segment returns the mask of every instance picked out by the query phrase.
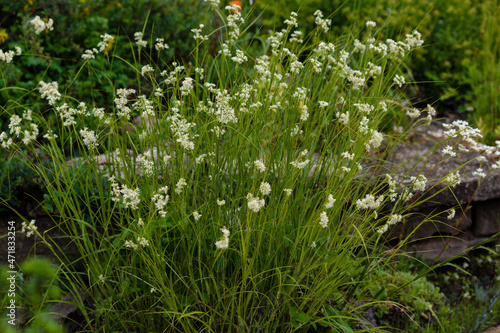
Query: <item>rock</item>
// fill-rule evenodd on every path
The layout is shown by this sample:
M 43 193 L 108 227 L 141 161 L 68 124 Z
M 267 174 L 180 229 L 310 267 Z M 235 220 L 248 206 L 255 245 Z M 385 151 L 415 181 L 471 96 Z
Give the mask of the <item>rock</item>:
M 389 235 L 389 238 L 396 238 L 400 236 L 402 230 L 405 237 L 411 235 L 408 240 L 417 240 L 427 238 L 434 236 L 447 235 L 460 235 L 472 226 L 472 219 L 471 208 L 463 212 L 456 208 L 456 215 L 451 219 L 447 218 L 449 214 L 448 211 L 451 207 L 442 205 L 434 208 L 426 208 L 412 213 L 408 220 L 405 222 L 404 226 L 401 224 L 396 224 L 397 227 L 393 229 Z M 424 222 L 425 218 L 428 220 Z
M 500 333 L 500 326 L 496 326 L 498 327 L 492 327 L 490 328 L 486 331 L 483 333 Z
M 475 236 L 482 237 L 494 235 L 500 231 L 500 198 L 497 199 L 474 203 L 474 223 L 473 232 Z
M 475 237 L 469 232 L 467 232 L 457 237 L 436 237 L 411 243 L 408 247 L 408 252 L 416 256 L 422 256 L 422 260 L 431 261 L 442 262 L 456 256 L 463 255 L 466 250 L 484 241 L 488 240 L 488 237 L 481 238 Z
M 76 332 L 85 327 L 85 317 L 82 312 L 74 303 L 84 303 L 88 296 L 82 289 L 77 292 L 75 291 L 72 292 L 63 297 L 60 302 L 55 304 L 51 309 L 52 315 L 60 324 L 64 326 L 66 332 Z M 78 293 L 78 297 L 76 294 Z

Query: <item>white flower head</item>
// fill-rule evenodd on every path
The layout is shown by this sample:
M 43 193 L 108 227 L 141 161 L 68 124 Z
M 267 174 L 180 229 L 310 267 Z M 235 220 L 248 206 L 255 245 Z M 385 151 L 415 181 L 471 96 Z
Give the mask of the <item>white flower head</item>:
M 330 193 L 327 199 L 327 202 L 325 204 L 325 209 L 328 209 L 332 208 L 336 200 L 336 199 L 332 197 L 334 196 L 331 194 Z
M 376 26 L 376 22 L 372 21 L 367 21 L 366 23 L 366 27 L 369 28 L 375 28 Z
M 477 176 L 479 178 L 485 178 L 486 176 L 486 174 L 482 168 L 479 168 L 477 169 L 473 172 L 472 173 L 473 176 Z
M 141 32 L 137 32 L 133 34 L 136 42 L 136 44 L 139 48 L 140 49 L 142 47 L 146 47 L 147 45 L 147 41 L 144 41 L 143 38 L 143 33 Z
M 90 130 L 86 127 L 84 129 L 80 130 L 80 134 L 82 138 L 84 143 L 88 148 L 92 150 L 97 148 L 99 146 L 98 139 L 94 131 Z
M 56 101 L 60 99 L 61 95 L 58 91 L 58 82 L 46 83 L 40 80 L 39 84 L 40 88 L 38 88 L 42 98 L 46 98 L 49 102 L 49 105 L 54 105 Z
M 257 169 L 261 172 L 265 172 L 266 170 L 266 168 L 264 164 L 261 160 L 258 160 L 254 161 L 254 164 Z
M 447 219 L 451 219 L 450 220 L 454 218 L 456 213 L 455 209 L 453 208 L 450 209 L 446 211 L 448 214 Z
M 264 207 L 265 205 L 265 201 L 264 199 L 260 199 L 257 197 L 252 197 L 254 196 L 250 193 L 248 193 L 247 196 L 248 204 L 248 208 L 254 212 L 256 213 L 260 211 L 260 209 Z
M 271 191 L 271 187 L 269 183 L 265 182 L 263 182 L 263 184 L 262 182 L 259 189 L 260 191 L 263 195 L 269 195 Z
M 21 231 L 22 233 L 26 233 L 26 236 L 29 237 L 37 230 L 37 226 L 35 226 L 35 220 L 31 220 L 29 224 L 25 224 L 27 223 L 23 221 L 22 225 L 22 229 Z
M 326 212 L 324 210 L 320 215 L 320 221 L 319 223 L 323 228 L 327 228 L 329 220 L 329 219 Z
M 138 236 L 137 241 L 142 247 L 146 247 L 149 246 L 149 241 L 144 237 L 139 237 Z
M 227 249 L 229 244 L 229 241 L 230 231 L 226 229 L 225 225 L 221 230 L 223 234 L 222 238 L 218 241 L 215 244 L 218 250 L 219 249 Z
M 175 191 L 177 194 L 181 194 L 183 190 L 183 189 L 187 184 L 184 178 L 180 178 L 176 185 L 176 187 Z
M 367 194 L 364 199 L 359 199 L 356 201 L 356 205 L 358 209 L 372 209 L 374 210 L 380 207 L 384 199 L 384 195 L 380 195 L 377 199 L 374 195 L 370 194 Z
M 458 171 L 454 173 L 450 173 L 445 177 L 445 181 L 450 187 L 454 188 L 457 185 L 461 183 L 461 177 Z
M 37 16 L 29 22 L 34 28 L 37 35 L 41 33 L 44 30 L 52 31 L 53 29 L 53 20 L 51 19 L 47 19 L 43 20 L 38 16 Z
M 399 75 L 395 75 L 394 79 L 393 80 L 396 85 L 401 88 L 404 83 L 405 83 L 405 79 L 404 77 Z

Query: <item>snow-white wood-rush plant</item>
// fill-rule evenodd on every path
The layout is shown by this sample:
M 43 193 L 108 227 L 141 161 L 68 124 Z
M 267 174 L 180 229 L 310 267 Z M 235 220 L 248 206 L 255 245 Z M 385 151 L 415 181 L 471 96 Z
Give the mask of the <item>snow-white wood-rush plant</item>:
M 383 268 L 394 253 L 384 248 L 383 235 L 394 224 L 403 223 L 415 192 L 426 190 L 427 179 L 423 174 L 408 181 L 378 172 L 370 158 L 381 150 L 390 151 L 395 140 L 382 130 L 394 114 L 411 119 L 412 127 L 431 120 L 434 112 L 431 106 L 424 110 L 403 106 L 399 88 L 406 83 L 400 62 L 423 43 L 417 30 L 398 41 L 378 41 L 374 22 L 368 22 L 362 38 L 354 35 L 342 42 L 325 42 L 331 21 L 316 13 L 318 27 L 308 39 L 310 47 L 305 47 L 293 11 L 282 30 L 270 35 L 266 52 L 248 53 L 242 35 L 246 24 L 237 7 L 229 7 L 224 11 L 213 11 L 224 23 L 217 33 L 221 37 L 219 52 L 212 58 L 203 46 L 213 34 L 204 25 L 192 31 L 197 45 L 193 59 L 165 65 L 144 60 L 155 51 L 159 59 L 168 42 L 160 38 L 152 45 L 141 32 L 136 34 L 130 52 L 143 62 L 128 63 L 138 74 L 127 87 L 114 85 L 112 80 L 103 83 L 114 96 L 114 104 L 106 108 L 93 103 L 95 95 L 75 102 L 61 82 L 40 82 L 29 94 L 40 96 L 40 104 L 32 107 L 13 100 L 3 107 L 11 116 L 9 125 L 0 135 L 2 146 L 9 151 L 28 150 L 35 156 L 50 155 L 49 167 L 44 167 L 35 159 L 26 161 L 37 170 L 46 188 L 55 225 L 63 227 L 82 255 L 77 261 L 60 256 L 62 277 L 76 290 L 84 290 L 94 301 L 78 303 L 93 329 L 98 331 L 267 332 L 306 331 L 319 325 L 346 332 L 360 325 L 362 308 L 384 300 L 372 298 L 368 290 L 359 287 L 369 271 Z M 102 31 L 102 42 L 83 53 L 81 77 L 122 58 L 105 52 L 114 37 Z M 42 242 L 51 243 L 34 225 L 28 229 Z M 138 115 L 142 120 L 132 133 L 125 130 Z M 2 53 L 4 62 L 22 54 L 18 52 Z M 453 185 L 461 180 L 456 171 L 446 179 Z M 392 200 L 391 211 L 383 213 L 382 206 Z M 468 130 L 472 141 L 476 133 L 469 129 L 457 129 L 455 133 Z

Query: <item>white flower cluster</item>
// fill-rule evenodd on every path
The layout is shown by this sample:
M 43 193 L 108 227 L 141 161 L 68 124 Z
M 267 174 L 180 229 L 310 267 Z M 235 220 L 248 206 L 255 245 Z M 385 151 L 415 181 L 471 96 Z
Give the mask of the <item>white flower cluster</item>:
M 194 211 L 193 214 L 194 219 L 197 221 L 203 216 L 197 212 L 199 211 Z
M 135 93 L 135 89 L 131 89 L 119 88 L 121 89 L 117 89 L 116 94 L 118 97 L 114 99 L 115 104 L 118 111 L 117 114 L 119 117 L 123 117 L 129 120 L 130 118 L 131 109 L 126 105 L 128 102 L 128 96 Z
M 293 43 L 294 42 L 299 44 L 303 43 L 303 33 L 301 31 L 297 30 L 291 34 L 291 38 L 288 40 Z
M 214 10 L 218 8 L 220 3 L 220 0 L 205 0 L 203 1 L 208 2 L 212 9 L 214 9 Z
M 353 161 L 351 160 L 354 160 L 354 156 L 355 158 L 354 154 L 350 154 L 350 153 L 346 151 L 347 152 L 342 152 L 341 155 L 343 158 Z
M 100 52 L 106 52 L 111 46 L 114 40 L 114 37 L 106 33 L 102 35 L 99 37 L 103 40 L 99 42 L 97 46 L 98 47 Z
M 443 127 L 447 130 L 443 133 L 448 139 L 455 138 L 459 138 L 473 145 L 477 144 L 476 143 L 475 138 L 481 138 L 482 136 L 479 129 L 473 128 L 469 125 L 467 121 L 461 120 L 457 120 L 450 124 L 443 124 Z
M 137 250 L 138 246 L 138 245 L 131 241 L 127 240 L 126 240 L 124 245 L 125 245 L 126 248 L 132 248 L 133 250 Z
M 364 199 L 358 199 L 356 202 L 357 209 L 371 209 L 375 210 L 380 207 L 380 206 L 384 199 L 383 195 L 378 196 L 378 198 L 371 194 L 367 194 Z
M 144 237 L 137 237 L 137 241 L 142 247 L 146 247 L 150 245 L 148 240 Z
M 178 65 L 177 62 L 173 62 L 172 65 L 175 68 L 170 72 L 168 72 L 165 70 L 160 73 L 161 76 L 167 76 L 168 73 L 168 78 L 164 80 L 164 83 L 168 85 L 169 84 L 176 84 L 177 82 L 177 74 L 183 73 L 181 72 L 185 70 L 185 67 L 181 65 Z
M 395 75 L 394 79 L 393 80 L 396 85 L 401 88 L 404 83 L 405 83 L 405 79 L 404 77 L 399 75 Z
M 374 106 L 366 103 L 355 103 L 354 106 L 356 106 L 360 112 L 368 114 L 372 111 L 374 110 Z
M 208 113 L 213 113 L 216 117 L 218 122 L 223 124 L 234 123 L 239 122 L 235 115 L 235 109 L 231 106 L 230 102 L 231 98 L 229 94 L 225 91 L 217 90 L 216 97 L 216 101 L 215 108 L 210 108 Z
M 177 194 L 181 194 L 184 188 L 187 184 L 184 178 L 180 178 L 176 185 L 176 187 L 175 191 Z
M 381 66 L 374 65 L 373 63 L 369 62 L 368 63 L 365 72 L 369 77 L 371 77 L 375 78 L 381 74 L 382 70 Z
M 8 133 L 2 132 L 0 135 L 0 139 L 2 148 L 9 149 L 13 142 L 12 138 L 9 138 L 7 134 Z
M 416 30 L 414 30 L 411 34 L 407 34 L 406 37 L 406 46 L 408 50 L 411 50 L 413 48 L 419 47 L 424 44 L 422 43 L 424 42 L 421 38 L 421 34 Z
M 316 25 L 318 26 L 326 33 L 328 32 L 331 24 L 331 20 L 329 19 L 323 19 L 323 15 L 321 11 L 319 10 L 318 10 L 314 12 L 315 20 Z
M 320 215 L 320 220 L 319 224 L 320 224 L 322 228 L 327 228 L 329 220 L 329 219 L 326 212 L 324 210 Z
M 396 187 L 397 183 L 396 180 L 394 180 L 390 174 L 386 174 L 386 179 L 389 186 L 389 192 L 388 197 L 392 203 L 393 202 L 394 202 L 397 196 Z
M 299 60 L 295 59 L 290 64 L 290 72 L 293 74 L 299 74 L 300 72 L 304 67 L 304 66 Z
M 406 109 L 406 113 L 410 118 L 414 119 L 416 118 L 420 115 L 421 111 L 416 108 L 408 108 Z
M 305 158 L 309 153 L 309 151 L 307 150 L 303 150 L 300 154 L 296 161 L 293 161 L 289 163 L 294 167 L 298 169 L 303 169 L 309 164 L 310 160 Z
M 154 68 L 152 66 L 148 64 L 148 65 L 143 66 L 141 69 L 141 75 L 144 76 L 149 73 L 153 73 L 154 72 Z
M 264 164 L 261 160 L 257 160 L 253 162 L 255 163 L 254 164 L 257 169 L 262 173 L 266 171 L 266 168 Z
M 336 112 L 336 116 L 339 122 L 340 123 L 346 125 L 350 124 L 349 123 L 349 112 L 347 111 L 344 113 Z
M 244 20 L 240 12 L 240 6 L 236 5 L 226 6 L 225 9 L 229 11 L 229 15 L 227 17 L 227 25 L 229 36 L 228 40 L 224 41 L 221 47 L 222 49 L 218 52 L 227 56 L 231 56 L 230 45 L 234 44 L 237 40 L 240 34 L 240 29 L 238 25 L 240 21 L 240 23 L 244 23 Z
M 136 44 L 139 48 L 139 49 L 147 46 L 147 41 L 144 41 L 143 38 L 143 33 L 141 32 L 137 32 L 135 33 L 134 34 L 134 38 L 136 42 Z
M 164 39 L 162 38 L 157 38 L 156 41 L 155 48 L 159 53 L 161 50 L 168 49 L 170 49 L 169 48 L 168 44 L 164 43 Z
M 329 194 L 328 199 L 327 197 L 327 202 L 325 204 L 325 209 L 329 209 L 333 207 L 333 206 L 336 201 L 336 199 L 334 199 L 332 194 Z
M 265 200 L 263 199 L 259 199 L 258 197 L 254 197 L 251 193 L 248 193 L 246 199 L 247 197 L 248 202 L 247 204 L 249 209 L 256 213 L 260 211 L 260 209 L 264 207 L 265 205 Z
M 458 171 L 454 173 L 450 173 L 445 177 L 445 181 L 448 185 L 449 186 L 453 188 L 457 185 L 461 183 L 461 177 Z
M 451 208 L 445 212 L 449 213 L 448 214 L 447 219 L 451 219 L 450 220 L 454 218 L 456 213 L 455 209 L 453 208 Z
M 383 134 L 375 130 L 373 130 L 372 133 L 372 135 L 368 142 L 365 143 L 365 147 L 368 152 L 370 152 L 375 149 L 376 149 L 381 145 L 383 138 Z
M 186 150 L 194 150 L 194 144 L 189 137 L 191 130 L 195 125 L 194 123 L 190 123 L 185 119 L 178 113 L 174 113 L 174 115 L 168 118 L 171 124 L 171 129 L 175 137 L 177 137 L 176 142 L 180 143 L 181 147 Z M 173 107 L 173 111 L 176 111 Z
M 448 145 L 442 150 L 442 152 L 443 156 L 448 155 L 452 157 L 456 156 L 456 152 L 454 150 L 452 146 Z
M 486 174 L 482 168 L 480 168 L 476 169 L 473 173 L 472 171 L 472 175 L 477 177 L 480 178 L 485 178 L 486 176 Z
M 23 114 L 22 118 L 15 114 L 11 116 L 10 121 L 8 126 L 10 134 L 20 139 L 23 135 L 22 140 L 23 144 L 28 145 L 32 142 L 35 141 L 39 133 L 38 127 L 36 123 L 31 122 L 32 120 L 31 116 L 32 112 L 31 110 L 26 110 Z M 13 139 L 9 137 L 6 132 L 2 132 L 0 135 L 1 146 L 6 149 L 10 148 L 13 143 Z M 23 119 L 28 121 L 28 125 L 24 127 L 29 129 L 23 129 Z
M 248 59 L 244 52 L 240 50 L 236 50 L 236 56 L 235 56 L 231 58 L 234 62 L 238 64 L 242 64 L 244 62 L 248 61 Z
M 112 192 L 111 190 L 112 197 L 112 201 L 117 202 L 122 202 L 125 208 L 130 208 L 134 210 L 137 210 L 140 203 L 140 192 L 139 188 L 133 189 L 129 189 L 126 185 L 122 184 L 121 186 L 116 182 L 114 176 L 109 178 L 111 184 Z
M 20 47 L 16 46 L 15 48 L 15 52 L 14 50 L 10 50 L 4 53 L 4 51 L 2 50 L 0 50 L 0 59 L 1 61 L 5 61 L 6 63 L 10 63 L 15 55 L 20 56 L 22 53 L 22 51 Z
M 61 95 L 58 91 L 58 82 L 46 83 L 40 80 L 39 84 L 40 88 L 39 89 L 42 98 L 46 98 L 49 102 L 49 105 L 54 105 L 56 101 L 60 99 Z
M 169 198 L 168 191 L 168 186 L 162 186 L 158 191 L 158 192 L 153 195 L 152 200 L 158 213 L 161 217 L 165 217 L 167 213 L 166 208 L 166 204 L 167 206 L 170 196 Z
M 186 96 L 190 94 L 193 90 L 193 82 L 194 80 L 190 77 L 185 77 L 182 82 L 181 85 L 180 89 L 181 93 L 182 96 Z
M 138 98 L 137 102 L 135 102 L 132 106 L 133 109 L 141 112 L 141 117 L 145 118 L 150 117 L 154 117 L 155 115 L 154 111 L 153 102 L 147 99 L 145 95 L 139 95 Z
M 87 107 L 86 106 L 84 102 L 81 102 L 76 109 L 74 108 L 70 108 L 68 104 L 66 103 L 58 107 L 56 107 L 56 110 L 60 117 L 63 121 L 63 126 L 69 126 L 77 124 L 74 118 L 74 115 L 82 115 L 86 114 Z
M 95 48 L 94 47 L 91 51 L 90 49 L 85 50 L 81 57 L 85 60 L 95 59 L 95 54 L 98 54 L 98 50 Z
M 426 191 L 425 190 L 427 179 L 424 175 L 418 175 L 418 177 L 410 177 L 410 179 L 413 185 L 413 189 L 422 192 Z
M 230 231 L 226 229 L 225 225 L 221 230 L 223 234 L 222 238 L 218 241 L 215 244 L 217 249 L 227 249 L 229 244 L 229 241 Z
M 290 29 L 294 27 L 298 27 L 297 19 L 298 15 L 297 13 L 292 11 L 290 14 L 290 18 L 285 20 L 284 23 L 288 25 Z
M 365 85 L 366 79 L 366 77 L 364 77 L 362 72 L 358 70 L 351 70 L 347 78 L 347 79 L 352 85 L 352 89 L 354 90 L 358 90 Z
M 386 232 L 388 230 L 389 226 L 395 225 L 396 224 L 402 220 L 402 215 L 394 214 L 392 214 L 389 218 L 386 224 L 379 228 L 377 230 L 378 233 L 382 234 Z
M 357 39 L 355 39 L 354 42 L 354 47 L 352 51 L 352 53 L 364 53 L 366 50 L 366 46 Z
M 90 130 L 86 127 L 85 128 L 79 131 L 85 145 L 91 150 L 95 149 L 99 146 L 98 139 L 94 131 Z
M 142 169 L 143 173 L 147 176 L 152 176 L 154 172 L 154 160 L 150 157 L 152 157 L 152 154 L 150 150 L 145 152 L 143 153 L 145 154 L 139 155 L 137 156 L 136 163 Z
M 306 106 L 305 104 L 300 107 L 300 119 L 301 121 L 305 121 L 307 120 L 309 116 L 307 104 Z
M 194 34 L 194 39 L 199 43 L 204 42 L 202 41 L 208 40 L 208 36 L 205 35 L 205 36 L 201 34 L 202 30 L 203 30 L 204 26 L 203 24 L 200 24 L 198 29 L 191 29 L 191 33 L 192 31 Z
M 308 93 L 309 91 L 309 89 L 305 87 L 298 87 L 294 93 L 293 93 L 292 97 L 298 101 L 305 101 Z
M 31 220 L 29 224 L 26 224 L 26 223 L 24 220 L 22 224 L 22 228 L 21 232 L 23 233 L 26 233 L 26 236 L 29 237 L 37 230 L 37 226 L 35 224 L 36 221 L 35 220 Z
M 269 195 L 271 191 L 271 187 L 269 183 L 265 182 L 262 182 L 259 188 L 260 192 L 264 195 Z
M 52 31 L 53 29 L 53 20 L 49 18 L 45 21 L 43 20 L 38 16 L 37 16 L 29 22 L 34 28 L 37 35 L 41 33 L 44 30 Z

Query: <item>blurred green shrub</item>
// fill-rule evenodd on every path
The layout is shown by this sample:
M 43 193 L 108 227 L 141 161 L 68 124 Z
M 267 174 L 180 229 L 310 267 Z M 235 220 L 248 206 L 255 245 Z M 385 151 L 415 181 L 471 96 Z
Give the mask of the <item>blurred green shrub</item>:
M 125 60 L 132 64 L 138 63 L 131 50 L 134 45 L 134 32 L 141 32 L 150 37 L 147 44 L 151 47 L 157 38 L 163 38 L 170 48 L 162 52 L 162 59 L 152 59 L 161 65 L 171 62 L 176 59 L 185 59 L 196 45 L 190 30 L 202 24 L 208 25 L 212 21 L 211 12 L 204 1 L 190 0 L 144 0 L 140 1 L 126 0 L 101 1 L 97 0 L 46 0 L 14 1 L 0 0 L 0 49 L 7 50 L 21 45 L 24 54 L 10 63 L 0 62 L 3 76 L 0 82 L 0 104 L 14 109 L 26 104 L 39 105 L 27 97 L 26 91 L 20 89 L 12 90 L 2 89 L 9 86 L 16 86 L 30 91 L 35 88 L 40 80 L 57 81 L 61 89 L 77 100 L 89 95 L 102 107 L 110 106 L 113 100 L 112 92 L 102 85 L 113 81 L 114 86 L 128 87 L 137 75 L 123 60 L 114 62 L 112 68 L 101 69 L 96 73 L 89 73 L 87 69 L 82 67 L 84 61 L 81 56 L 87 48 L 97 47 L 101 35 L 107 33 L 114 36 L 115 41 L 108 55 L 118 54 L 126 55 Z M 54 30 L 48 34 L 43 32 L 36 36 L 30 28 L 28 21 L 38 15 L 42 20 L 49 18 L 54 19 Z M 144 48 L 144 60 L 156 55 L 154 48 Z M 0 121 L 0 126 L 4 128 L 8 121 L 4 116 Z M 93 77 L 89 84 L 87 77 L 79 79 L 87 74 Z M 26 38 L 26 44 L 20 44 Z
M 32 196 L 37 197 L 36 193 L 40 193 L 43 192 L 40 178 L 34 170 L 26 164 L 26 156 L 18 155 L 12 155 L 9 157 L 5 157 L 2 153 L 0 156 L 0 203 L 0 212 L 10 212 L 12 208 L 19 210 L 17 211 L 26 209 L 26 203 L 27 199 L 30 199 L 26 193 Z M 8 203 L 8 206 L 3 205 Z
M 7 296 L 10 280 L 6 280 L 13 275 L 7 273 L 7 267 L 1 267 L 0 274 L 0 297 L 3 310 L 7 308 L 7 304 L 11 299 L 15 299 L 16 305 L 16 320 L 20 320 L 24 321 L 22 331 L 26 333 L 61 333 L 65 332 L 64 328 L 59 324 L 50 312 L 52 305 L 60 300 L 62 296 L 58 281 L 58 269 L 47 258 L 30 259 L 23 263 L 19 273 L 15 274 L 15 295 Z M 3 315 L 0 321 L 0 330 L 3 332 L 20 332 L 19 328 L 8 323 L 9 316 Z M 22 311 L 26 313 L 26 316 L 21 316 Z

